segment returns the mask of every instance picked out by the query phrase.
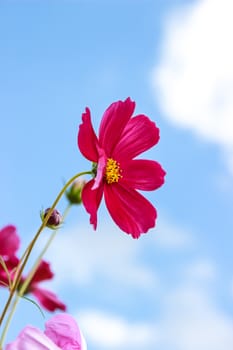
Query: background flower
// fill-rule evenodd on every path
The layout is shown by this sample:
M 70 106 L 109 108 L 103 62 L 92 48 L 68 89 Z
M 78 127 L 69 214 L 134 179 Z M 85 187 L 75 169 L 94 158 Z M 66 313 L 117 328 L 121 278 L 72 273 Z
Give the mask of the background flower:
M 20 242 L 19 236 L 18 236 L 16 227 L 12 225 L 7 225 L 0 230 L 0 255 L 8 258 L 15 255 L 15 254 L 19 248 Z
M 85 340 L 82 335 L 76 322 L 72 316 L 68 314 L 57 314 L 45 323 L 45 331 L 43 332 L 38 329 L 34 327 L 28 326 L 23 329 L 15 341 L 11 343 L 6 346 L 6 350 L 60 350 L 85 350 L 87 349 Z
M 45 309 L 52 312 L 58 309 L 64 311 L 66 310 L 66 306 L 63 302 L 59 300 L 55 293 L 46 289 L 40 287 L 40 283 L 47 280 L 51 280 L 55 274 L 50 270 L 50 265 L 47 261 L 42 260 L 39 264 L 24 294 L 27 294 L 31 293 Z M 19 263 L 19 258 L 15 255 L 19 247 L 20 239 L 16 231 L 16 226 L 10 225 L 3 228 L 0 232 L 0 244 L 1 242 L 0 250 L 4 263 L 8 271 L 8 274 L 4 269 L 3 265 L 0 265 L 0 286 L 5 287 L 9 286 L 9 276 L 12 282 L 17 267 Z M 19 285 L 18 290 L 24 282 L 26 278 L 25 276 L 22 276 Z
M 52 279 L 54 275 L 50 268 L 50 264 L 42 259 L 35 273 L 30 282 L 25 294 L 29 294 L 30 293 L 38 300 L 39 304 L 45 308 L 47 310 L 52 312 L 58 309 L 64 311 L 66 310 L 66 305 L 61 301 L 59 299 L 56 295 L 56 294 L 49 290 L 40 287 L 40 283 L 44 281 Z M 25 279 L 25 277 L 23 277 L 21 283 L 23 283 Z

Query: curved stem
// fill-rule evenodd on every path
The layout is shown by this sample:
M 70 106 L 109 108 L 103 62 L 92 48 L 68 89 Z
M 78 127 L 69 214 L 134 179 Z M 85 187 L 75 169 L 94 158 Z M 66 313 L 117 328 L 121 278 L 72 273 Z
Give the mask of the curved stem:
M 20 288 L 18 292 L 19 296 L 23 296 L 29 285 L 40 263 L 47 250 L 51 244 L 58 232 L 58 229 L 53 231 L 44 247 L 38 256 L 26 279 Z M 62 218 L 62 222 L 64 221 L 66 216 L 67 216 L 71 206 L 72 205 L 68 204 L 67 208 L 66 208 Z
M 53 231 L 44 247 L 38 256 L 26 279 L 22 285 L 16 296 L 10 312 L 5 323 L 0 340 L 0 344 L 3 344 L 8 330 L 12 319 L 19 301 L 21 296 L 23 296 L 25 291 L 29 285 L 39 264 L 47 250 L 50 245 L 58 232 L 58 229 Z M 67 208 L 66 208 L 62 218 L 63 223 L 72 205 L 68 204 Z
M 59 193 L 56 198 L 38 230 L 35 235 L 33 239 L 29 244 L 25 252 L 23 262 L 22 260 L 21 267 L 19 264 L 19 269 L 17 270 L 13 285 L 10 291 L 10 293 L 2 313 L 0 319 L 0 326 L 1 326 L 7 311 L 11 303 L 13 297 L 20 281 L 23 271 L 28 260 L 32 250 L 40 234 L 46 226 L 49 219 L 54 209 L 66 190 L 78 177 L 89 174 L 91 175 L 93 171 L 85 171 L 87 172 L 82 172 L 75 175 L 68 181 Z M 0 344 L 0 349 L 1 347 L 1 342 Z

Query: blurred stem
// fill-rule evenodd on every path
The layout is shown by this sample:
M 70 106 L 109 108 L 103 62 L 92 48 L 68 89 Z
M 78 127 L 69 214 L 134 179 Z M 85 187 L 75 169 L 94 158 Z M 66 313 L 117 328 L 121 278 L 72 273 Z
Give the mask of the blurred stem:
M 0 350 L 4 349 L 2 347 L 6 336 L 12 319 L 18 303 L 20 299 L 20 296 L 17 294 L 15 294 L 15 298 L 13 303 L 12 306 L 11 311 L 8 316 L 7 320 L 3 329 L 0 340 Z
M 15 298 L 10 312 L 7 318 L 0 340 L 0 344 L 3 344 L 8 330 L 12 319 L 17 307 L 18 303 L 20 299 L 24 294 L 24 293 L 28 287 L 42 259 L 52 242 L 59 230 L 59 229 L 53 231 L 49 238 L 44 247 L 38 256 L 29 273 L 26 279 L 15 296 Z M 63 223 L 68 214 L 72 204 L 68 204 L 66 209 L 65 210 L 62 219 Z
M 41 233 L 46 226 L 49 219 L 53 211 L 63 195 L 69 186 L 79 177 L 85 175 L 92 175 L 92 171 L 87 171 L 76 174 L 72 177 L 64 186 L 57 196 L 51 207 L 35 235 L 31 242 L 29 244 L 27 248 L 24 253 L 18 268 L 16 271 L 16 273 L 10 293 L 3 310 L 0 319 L 0 325 L 1 327 L 3 321 L 12 301 L 14 295 L 17 290 L 22 274 L 29 258 L 33 248 L 35 244 Z M 3 342 L 4 341 L 0 340 L 0 350 L 2 349 L 2 346 Z
M 41 252 L 38 256 L 35 262 L 26 279 L 20 288 L 18 292 L 19 296 L 23 296 L 31 281 L 43 257 L 54 239 L 57 234 L 59 230 L 59 229 L 53 231 L 44 247 Z M 68 214 L 71 207 L 71 204 L 68 204 L 66 209 L 65 210 L 62 219 L 62 221 L 63 223 Z

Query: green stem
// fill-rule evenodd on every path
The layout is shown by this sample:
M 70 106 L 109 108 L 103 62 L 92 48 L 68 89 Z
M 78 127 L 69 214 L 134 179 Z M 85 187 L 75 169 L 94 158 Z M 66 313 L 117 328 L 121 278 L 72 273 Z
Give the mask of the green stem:
M 75 175 L 67 182 L 57 196 L 50 209 L 44 219 L 41 225 L 35 235 L 33 239 L 29 244 L 24 254 L 23 253 L 24 258 L 21 264 L 16 272 L 16 274 L 13 285 L 10 291 L 10 293 L 2 313 L 0 319 L 0 326 L 1 326 L 11 302 L 19 284 L 23 271 L 28 260 L 32 250 L 36 242 L 40 235 L 40 234 L 46 226 L 49 219 L 53 211 L 63 195 L 68 187 L 79 177 L 85 175 L 90 175 L 93 173 L 90 171 L 85 171 L 87 172 L 82 172 Z M 0 341 L 0 350 L 2 345 Z
M 15 298 L 12 307 L 11 312 L 9 314 L 3 329 L 2 334 L 0 340 L 0 350 L 2 350 L 3 344 L 6 336 L 12 319 L 18 303 L 20 299 L 20 297 L 17 293 L 15 296 Z
M 58 229 L 53 231 L 44 247 L 38 256 L 35 262 L 26 279 L 20 288 L 18 292 L 19 296 L 23 296 L 29 285 L 40 263 L 43 257 L 54 239 L 58 232 Z M 62 218 L 62 221 L 63 223 L 68 213 L 72 205 L 68 204 L 67 208 L 66 208 Z
M 19 301 L 21 296 L 23 296 L 25 291 L 28 287 L 33 277 L 35 272 L 37 269 L 39 264 L 47 250 L 51 244 L 56 235 L 58 231 L 58 229 L 53 231 L 44 247 L 38 256 L 26 279 L 19 290 L 16 296 L 10 312 L 5 323 L 0 340 L 0 344 L 3 344 L 10 325 L 12 319 L 17 307 Z M 67 208 L 66 208 L 62 218 L 63 223 L 72 205 L 68 204 Z

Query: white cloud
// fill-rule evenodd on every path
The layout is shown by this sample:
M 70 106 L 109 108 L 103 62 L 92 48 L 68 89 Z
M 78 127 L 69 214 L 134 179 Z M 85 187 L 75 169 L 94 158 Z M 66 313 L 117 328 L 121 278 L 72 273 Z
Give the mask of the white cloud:
M 233 320 L 219 304 L 213 289 L 218 277 L 218 270 L 214 263 L 206 257 L 189 258 L 183 261 L 183 266 L 174 266 L 174 275 L 176 282 L 171 282 L 168 289 L 159 279 L 160 293 L 147 293 L 146 305 L 150 304 L 150 319 L 142 319 L 140 308 L 144 306 L 143 299 L 146 293 L 140 293 L 139 287 L 150 290 L 150 286 L 154 286 L 158 283 L 157 272 L 162 273 L 161 266 L 156 266 L 155 270 L 143 264 L 142 256 L 149 246 L 154 245 L 158 237 L 151 232 L 141 240 L 134 240 L 130 237 L 122 233 L 112 224 L 104 223 L 96 233 L 90 228 L 81 226 L 77 229 L 63 230 L 58 236 L 51 248 L 49 254 L 55 271 L 59 271 L 57 276 L 62 284 L 67 283 L 72 289 L 72 284 L 83 284 L 94 283 L 93 290 L 97 294 L 96 276 L 105 278 L 109 286 L 108 293 L 114 301 L 115 294 L 111 292 L 117 282 L 124 291 L 124 304 L 132 294 L 127 292 L 127 287 L 133 287 L 134 294 L 139 298 L 137 303 L 138 311 L 134 320 L 121 309 L 117 315 L 112 311 L 104 312 L 94 308 L 80 310 L 76 313 L 78 322 L 82 329 L 88 344 L 96 349 L 121 350 L 141 349 L 156 350 L 164 349 L 181 350 L 231 350 L 233 346 Z M 168 238 L 174 232 L 182 232 L 181 239 L 178 233 L 178 247 L 188 247 L 193 241 L 186 238 L 184 231 L 166 223 L 161 224 L 158 235 L 163 235 L 163 226 L 168 231 Z M 163 247 L 177 249 L 177 243 L 172 243 L 173 239 L 169 238 Z
M 139 309 L 134 320 L 120 309 L 121 316 L 115 314 L 110 308 L 108 312 L 100 311 L 97 307 L 80 310 L 76 313 L 77 319 L 87 341 L 88 345 L 96 349 L 121 350 L 141 349 L 156 350 L 164 349 L 183 350 L 231 350 L 233 346 L 233 321 L 226 311 L 221 309 L 213 289 L 218 277 L 218 270 L 214 263 L 206 257 L 185 260 L 182 267 L 174 265 L 174 274 L 177 282 L 169 284 L 169 288 L 160 281 L 160 292 L 147 294 L 146 304 L 151 303 L 150 319 L 142 319 L 140 309 L 143 305 L 144 294 L 134 287 L 148 288 L 157 284 L 157 272 L 162 273 L 161 267 L 157 266 L 155 271 L 144 265 L 140 254 L 156 241 L 156 235 L 147 236 L 146 239 L 135 241 L 130 237 L 119 232 L 114 226 L 106 223 L 98 232 L 82 227 L 68 231 L 60 232 L 49 253 L 55 270 L 61 283 L 67 283 L 72 289 L 72 284 L 86 284 L 95 282 L 97 276 L 105 277 L 109 287 L 108 292 L 113 300 L 115 296 L 111 289 L 118 283 L 124 291 L 124 304 L 132 296 L 127 291 L 127 287 L 133 287 L 135 295 L 138 295 L 138 305 Z M 180 239 L 178 234 L 178 247 L 186 247 L 186 238 Z M 173 230 L 179 232 L 178 228 L 168 225 L 169 236 Z M 177 249 L 176 244 L 169 244 L 163 246 Z M 98 294 L 98 289 L 94 283 L 93 292 Z M 159 235 L 164 232 L 161 228 Z M 186 237 L 184 231 L 182 237 Z M 167 227 L 163 223 L 162 227 Z
M 205 258 L 197 259 L 196 257 L 194 261 L 190 264 L 186 264 L 184 271 L 184 275 L 186 276 L 187 280 L 192 281 L 200 282 L 203 284 L 202 285 L 207 283 L 208 284 L 216 280 L 218 273 L 217 268 L 213 262 Z
M 142 289 L 146 291 L 154 291 L 160 289 L 160 279 L 154 265 L 150 265 L 143 263 L 143 255 L 152 247 L 165 250 L 175 250 L 189 249 L 195 247 L 194 236 L 189 232 L 183 228 L 179 228 L 176 224 L 172 224 L 168 219 L 161 218 L 156 228 L 150 231 L 147 235 L 143 235 L 139 240 L 135 240 L 130 236 L 120 231 L 110 219 L 105 219 L 103 224 L 99 223 L 99 228 L 95 233 L 91 226 L 80 225 L 76 227 L 68 228 L 64 228 L 59 232 L 48 251 L 49 259 L 52 265 L 52 269 L 56 272 L 56 277 L 54 283 L 59 286 L 66 285 L 89 285 L 95 281 L 97 276 L 104 279 L 114 288 L 118 285 L 126 287 Z
M 187 229 L 180 227 L 177 225 L 164 218 L 159 217 L 161 218 L 158 222 L 156 229 L 156 233 L 154 239 L 155 244 L 161 248 L 170 249 L 174 250 L 194 247 L 196 244 L 194 237 L 194 235 Z
M 144 246 L 143 241 L 137 240 L 133 240 L 132 237 L 125 234 L 118 230 L 114 224 L 109 222 L 103 225 L 100 224 L 98 231 L 94 232 L 91 226 L 79 226 L 75 228 L 61 230 L 49 250 L 49 259 L 52 263 L 54 271 L 59 271 L 56 277 L 57 283 L 62 284 L 86 285 L 95 281 L 97 276 L 107 279 L 112 286 L 120 283 L 121 286 L 136 287 L 145 289 L 148 288 L 156 287 L 159 282 L 156 273 L 142 263 L 139 257 L 141 250 Z
M 166 344 L 168 349 L 172 348 L 174 350 L 223 350 L 231 350 L 233 347 L 233 320 L 224 312 L 219 309 L 210 291 L 194 283 L 181 285 L 177 290 L 173 290 L 170 295 L 167 295 L 165 299 L 164 315 L 160 323 L 161 339 L 161 344 Z
M 190 263 L 186 263 L 180 272 L 181 276 L 181 281 L 177 286 L 173 286 L 168 290 L 166 290 L 160 302 L 161 308 L 161 314 L 156 320 L 157 325 L 158 339 L 155 350 L 162 348 L 177 350 L 231 350 L 233 347 L 233 318 L 223 309 L 222 309 L 215 292 L 215 286 L 218 281 L 218 271 L 215 263 L 206 258 L 197 258 Z
M 230 168 L 233 174 L 233 54 L 232 38 L 233 26 L 232 16 L 233 8 L 233 2 L 229 0 L 201 0 L 179 9 L 168 17 L 165 26 L 164 36 L 161 51 L 160 63 L 153 70 L 153 81 L 154 93 L 164 115 L 172 122 L 179 126 L 193 130 L 196 134 L 221 146 Z
M 77 319 L 84 333 L 88 343 L 97 349 L 126 350 L 149 349 L 158 350 L 162 349 L 185 350 L 231 350 L 233 347 L 233 322 L 229 315 L 228 315 L 218 307 L 216 301 L 207 286 L 203 287 L 200 283 L 188 281 L 182 281 L 185 282 L 178 287 L 166 292 L 160 302 L 161 311 L 159 315 L 155 314 L 154 320 L 144 322 L 140 321 L 130 321 L 124 318 L 111 313 L 106 313 L 94 309 L 86 310 L 77 313 Z
M 86 337 L 90 343 L 101 349 L 120 349 L 124 350 L 132 348 L 133 349 L 144 349 L 148 348 L 150 344 L 156 340 L 156 329 L 149 324 L 140 322 L 130 322 L 121 317 L 95 310 L 86 310 L 85 312 L 79 313 L 77 318 L 79 323 L 84 331 Z

